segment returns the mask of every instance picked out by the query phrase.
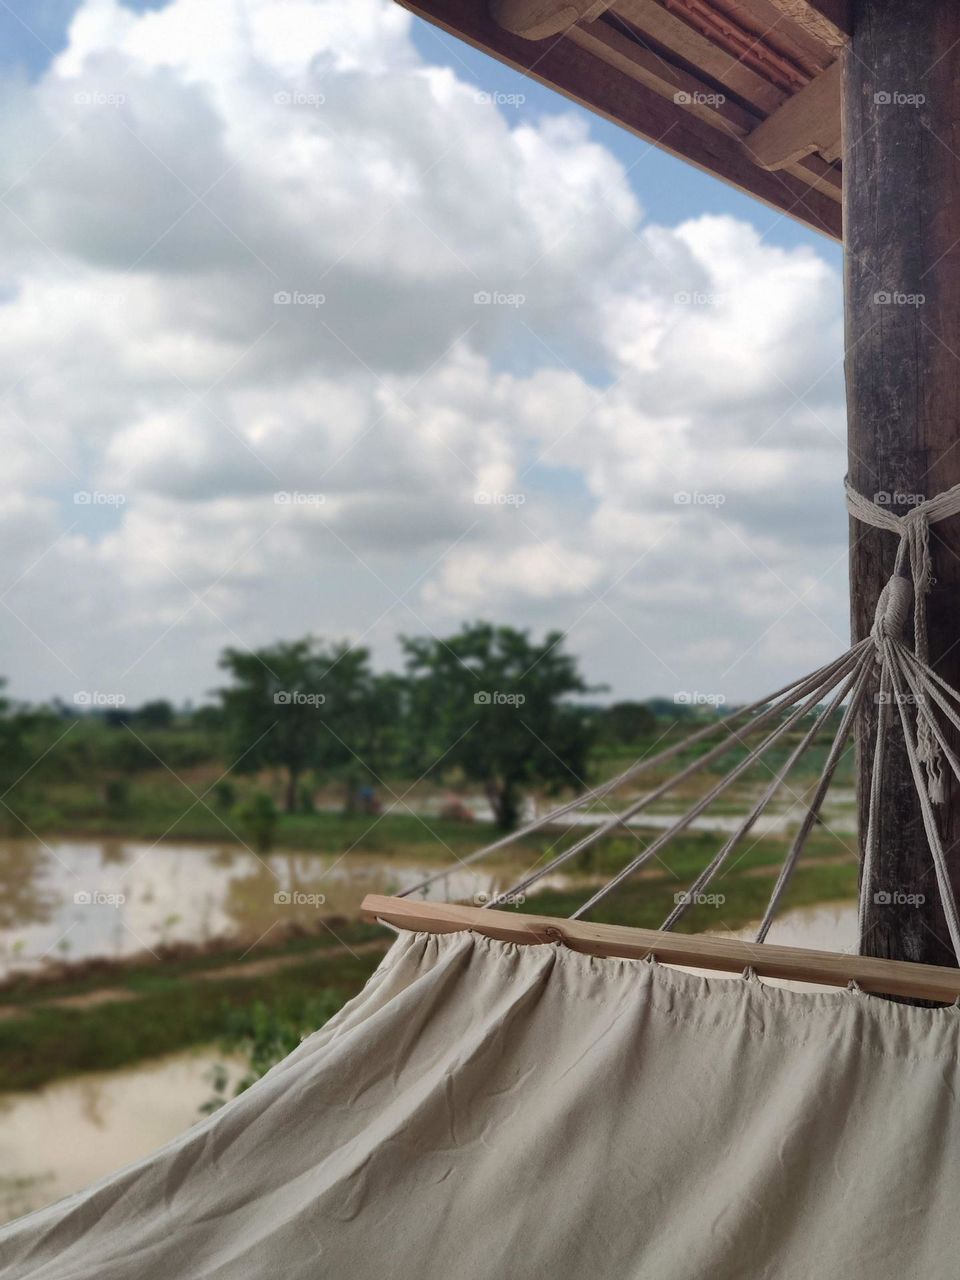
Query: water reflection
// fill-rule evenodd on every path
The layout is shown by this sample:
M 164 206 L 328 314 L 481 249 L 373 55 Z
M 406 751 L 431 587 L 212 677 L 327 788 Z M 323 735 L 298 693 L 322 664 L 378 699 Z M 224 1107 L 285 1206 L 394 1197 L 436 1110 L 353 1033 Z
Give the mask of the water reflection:
M 263 858 L 241 847 L 136 842 L 63 840 L 44 845 L 37 842 L 0 842 L 0 972 L 39 967 L 51 961 L 126 956 L 178 942 L 203 942 L 215 937 L 234 936 L 243 940 L 256 940 L 280 922 L 314 926 L 319 916 L 354 916 L 367 892 L 391 893 L 407 888 L 437 869 L 437 863 L 355 852 L 345 855 L 279 851 Z M 468 898 L 508 887 L 527 866 L 530 853 L 477 870 L 461 869 L 450 873 L 431 887 L 434 898 Z M 558 874 L 544 881 L 544 886 L 563 887 L 571 881 Z
M 120 1071 L 87 1076 L 53 1084 L 33 1093 L 0 1097 L 0 1220 L 5 1222 L 60 1198 L 148 1154 L 177 1135 L 199 1118 L 199 1107 L 211 1094 L 210 1072 L 213 1061 L 224 1062 L 223 1055 L 212 1049 L 177 1055 Z M 239 1061 L 225 1062 L 232 1081 L 238 1079 L 244 1065 Z

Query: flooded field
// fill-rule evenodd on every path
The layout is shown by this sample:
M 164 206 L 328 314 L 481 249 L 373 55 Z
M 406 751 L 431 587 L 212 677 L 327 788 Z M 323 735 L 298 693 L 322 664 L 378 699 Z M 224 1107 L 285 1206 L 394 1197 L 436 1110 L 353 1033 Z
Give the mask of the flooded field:
M 23 1095 L 0 1095 L 0 1220 L 7 1221 L 57 1200 L 142 1157 L 172 1139 L 200 1117 L 199 1109 L 212 1093 L 210 1078 L 213 1062 L 222 1063 L 236 1080 L 244 1064 L 227 1062 L 213 1049 L 180 1054 L 119 1071 L 87 1075 Z
M 366 892 L 399 893 L 437 871 L 444 863 L 429 853 L 281 851 L 262 856 L 239 844 L 156 842 L 115 839 L 54 839 L 48 840 L 0 840 L 0 973 L 98 957 L 125 957 L 173 943 L 200 943 L 224 937 L 255 942 L 281 922 L 315 926 L 318 917 L 354 916 Z M 468 899 L 505 890 L 531 868 L 534 855 L 523 849 L 506 851 L 474 868 L 457 868 L 436 882 L 427 893 L 436 899 Z M 781 837 L 798 823 L 802 809 L 793 804 L 763 818 L 754 828 L 754 836 Z M 837 808 L 829 812 L 827 827 L 842 852 L 854 817 L 845 796 L 837 796 Z M 742 815 L 717 813 L 696 820 L 688 830 L 730 833 Z M 540 888 L 562 889 L 591 882 L 592 877 L 560 872 L 542 881 Z M 653 833 L 669 827 L 678 815 L 662 811 L 643 815 L 643 825 Z M 606 813 L 578 813 L 568 818 L 571 827 L 595 825 Z
M 355 915 L 366 892 L 392 893 L 409 887 L 437 871 L 439 863 L 352 852 L 348 854 L 278 852 L 261 857 L 242 847 L 120 841 L 60 841 L 43 844 L 33 841 L 0 842 L 0 973 L 36 967 L 50 960 L 68 961 L 131 955 L 174 942 L 201 942 L 226 935 L 254 941 L 280 921 L 316 922 L 317 915 Z M 455 871 L 439 880 L 429 892 L 438 899 L 470 897 L 508 887 L 529 865 L 522 855 L 510 861 L 501 859 L 482 870 Z M 546 879 L 545 886 L 566 887 L 568 879 L 560 874 Z

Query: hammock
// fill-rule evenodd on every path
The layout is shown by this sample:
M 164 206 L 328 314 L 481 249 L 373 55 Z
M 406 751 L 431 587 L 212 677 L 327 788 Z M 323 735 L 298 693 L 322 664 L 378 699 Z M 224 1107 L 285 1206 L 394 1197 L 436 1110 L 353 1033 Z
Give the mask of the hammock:
M 960 729 L 960 697 L 937 677 L 926 660 L 921 602 L 929 583 L 928 522 L 960 510 L 960 488 L 896 519 L 902 547 L 870 637 L 810 676 L 679 744 L 472 856 L 470 863 L 526 832 L 612 794 L 619 786 L 718 731 L 722 739 L 666 783 L 612 816 L 481 910 L 418 901 L 412 897 L 369 900 L 368 911 L 409 923 L 361 994 L 247 1092 L 146 1160 L 0 1231 L 1 1280 L 313 1280 L 317 1279 L 632 1280 L 860 1280 L 953 1280 L 960 1243 L 960 1109 L 956 1108 L 960 1005 L 922 1008 L 891 1003 L 864 988 L 957 998 L 960 970 L 806 952 L 789 964 L 765 938 L 864 698 L 872 667 L 879 663 L 881 697 L 863 881 L 870 882 L 886 728 L 902 727 L 952 940 L 960 936 L 935 815 L 945 762 L 960 779 L 960 767 L 931 708 Z M 711 882 L 799 758 L 846 699 L 838 729 L 753 945 L 679 936 L 672 930 L 690 901 Z M 582 916 L 639 868 L 805 716 L 813 721 L 764 793 L 657 932 L 589 924 Z M 764 736 L 707 795 L 583 904 L 570 921 L 544 921 L 499 910 L 507 900 L 624 823 L 672 785 L 762 728 Z M 826 993 L 776 989 L 755 976 L 785 970 L 841 986 Z M 715 968 L 745 967 L 740 979 L 706 978 L 668 968 L 660 960 L 698 958 Z M 876 524 L 889 515 L 850 495 L 853 511 Z M 915 610 L 913 648 L 901 639 L 911 602 Z

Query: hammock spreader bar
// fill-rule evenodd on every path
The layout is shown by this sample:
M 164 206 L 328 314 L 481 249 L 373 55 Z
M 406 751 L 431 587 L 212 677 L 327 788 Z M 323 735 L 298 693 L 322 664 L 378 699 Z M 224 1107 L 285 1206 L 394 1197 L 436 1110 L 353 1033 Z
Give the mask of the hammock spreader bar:
M 847 988 L 853 982 L 864 992 L 951 1003 L 960 998 L 960 969 L 745 941 L 702 934 L 685 934 L 576 920 L 570 920 L 370 894 L 361 903 L 364 916 L 406 930 L 439 934 L 468 930 L 503 941 L 521 944 L 557 943 L 594 956 L 652 960 L 737 974 L 751 968 L 757 975 Z

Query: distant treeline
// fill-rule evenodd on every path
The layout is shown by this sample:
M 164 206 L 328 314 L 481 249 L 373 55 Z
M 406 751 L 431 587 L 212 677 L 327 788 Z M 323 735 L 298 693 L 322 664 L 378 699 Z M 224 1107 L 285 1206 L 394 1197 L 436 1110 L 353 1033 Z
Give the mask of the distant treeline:
M 163 768 L 177 773 L 217 761 L 227 777 L 278 768 L 285 778 L 283 804 L 288 813 L 307 807 L 316 782 L 343 781 L 350 805 L 384 777 L 419 779 L 429 776 L 470 783 L 483 790 L 501 827 L 515 825 L 525 792 L 533 787 L 549 793 L 584 786 L 599 758 L 641 748 L 678 722 L 718 715 L 717 700 L 694 695 L 604 704 L 596 698 L 607 690 L 587 684 L 576 658 L 565 652 L 563 634 L 553 631 L 537 642 L 525 631 L 478 621 L 447 637 L 401 637 L 404 666 L 401 672 L 374 672 L 367 649 L 309 638 L 252 649 L 226 648 L 219 659 L 225 678 L 208 705 L 180 708 L 161 698 L 131 708 L 115 693 L 86 693 L 40 707 L 0 703 L 0 782 L 13 792 L 49 781 L 95 782 L 115 804 L 127 780 L 140 773 Z

